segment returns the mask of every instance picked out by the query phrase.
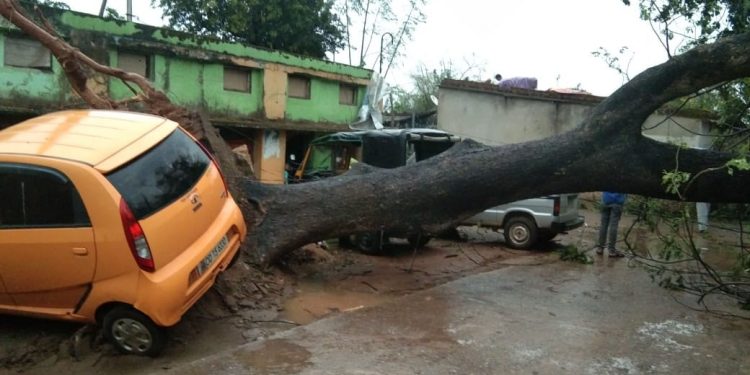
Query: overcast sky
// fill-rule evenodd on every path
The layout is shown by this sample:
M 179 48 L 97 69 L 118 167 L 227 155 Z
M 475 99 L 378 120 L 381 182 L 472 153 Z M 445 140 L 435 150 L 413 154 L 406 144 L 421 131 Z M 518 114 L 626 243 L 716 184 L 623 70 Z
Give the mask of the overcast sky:
M 414 71 L 420 63 L 432 68 L 438 66 L 441 60 L 451 60 L 460 67 L 465 59 L 484 68 L 483 78 L 489 78 L 500 72 L 505 78 L 516 76 L 537 77 L 540 89 L 580 86 L 584 89 L 597 95 L 607 96 L 622 84 L 621 76 L 590 53 L 602 46 L 614 54 L 623 46 L 629 47 L 625 63 L 632 57 L 628 71 L 631 77 L 645 69 L 666 60 L 666 53 L 647 22 L 641 21 L 637 5 L 628 7 L 618 0 L 429 0 L 424 11 L 428 20 L 417 29 L 414 40 L 405 45 L 406 58 L 389 72 L 388 83 L 395 84 L 407 82 L 409 73 Z M 133 0 L 133 12 L 139 22 L 155 25 L 162 25 L 161 11 L 150 8 L 150 0 Z M 68 1 L 73 10 L 97 14 L 101 1 Z M 108 6 L 116 9 L 121 14 L 125 14 L 126 0 L 108 0 Z

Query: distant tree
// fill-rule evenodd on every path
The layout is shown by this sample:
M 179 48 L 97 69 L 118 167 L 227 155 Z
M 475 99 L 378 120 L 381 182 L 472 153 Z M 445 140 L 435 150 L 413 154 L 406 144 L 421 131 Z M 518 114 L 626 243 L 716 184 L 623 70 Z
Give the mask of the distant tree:
M 345 33 L 349 64 L 376 69 L 385 77 L 391 67 L 403 53 L 403 46 L 412 38 L 417 26 L 425 21 L 426 17 L 422 11 L 427 0 L 410 0 L 398 2 L 404 6 L 395 8 L 392 0 L 336 0 L 336 11 L 345 21 Z M 354 52 L 358 52 L 358 56 L 353 56 Z
M 216 37 L 223 40 L 248 44 L 318 58 L 324 58 L 327 52 L 335 51 L 344 47 L 344 26 L 337 15 L 332 12 L 332 2 L 325 0 L 152 0 L 152 4 L 160 7 L 163 11 L 163 15 L 169 19 L 169 27 L 201 36 Z
M 50 0 L 21 0 L 20 3 L 24 5 L 41 5 L 54 8 L 62 9 L 66 9 L 66 10 L 70 9 L 69 5 L 62 1 Z
M 679 50 L 714 41 L 719 37 L 741 33 L 750 30 L 750 2 L 742 0 L 706 0 L 702 1 L 688 0 L 640 0 L 641 18 L 650 22 L 653 28 L 661 37 L 662 43 L 670 55 Z M 676 36 L 686 37 L 689 41 L 683 46 L 669 46 Z M 630 5 L 632 0 L 622 0 L 626 5 Z
M 433 97 L 437 97 L 440 83 L 445 79 L 464 79 L 479 80 L 480 76 L 483 71 L 482 67 L 478 64 L 466 59 L 463 64 L 457 64 L 450 60 L 445 60 L 441 61 L 438 67 L 430 69 L 424 64 L 420 65 L 410 76 L 410 81 L 412 88 L 396 87 L 392 89 L 390 94 L 391 102 L 389 112 L 396 113 L 417 112 L 422 112 L 436 108 L 437 104 L 433 102 Z

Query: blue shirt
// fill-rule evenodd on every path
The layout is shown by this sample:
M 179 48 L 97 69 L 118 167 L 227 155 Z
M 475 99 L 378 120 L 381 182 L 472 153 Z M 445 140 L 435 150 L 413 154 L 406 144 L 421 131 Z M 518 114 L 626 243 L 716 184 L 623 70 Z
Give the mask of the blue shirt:
M 602 197 L 602 201 L 605 205 L 612 204 L 620 204 L 620 205 L 624 204 L 624 203 L 626 199 L 626 195 L 621 193 L 611 192 L 603 192 Z

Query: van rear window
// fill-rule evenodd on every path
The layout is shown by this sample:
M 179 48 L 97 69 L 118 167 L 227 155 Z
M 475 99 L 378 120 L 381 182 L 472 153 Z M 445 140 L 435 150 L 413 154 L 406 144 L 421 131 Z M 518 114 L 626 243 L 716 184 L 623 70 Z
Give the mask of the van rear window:
M 178 128 L 163 141 L 142 155 L 108 175 L 107 178 L 122 195 L 135 217 L 139 220 L 146 217 L 168 205 L 189 191 L 203 175 L 211 161 L 202 149 L 187 135 Z

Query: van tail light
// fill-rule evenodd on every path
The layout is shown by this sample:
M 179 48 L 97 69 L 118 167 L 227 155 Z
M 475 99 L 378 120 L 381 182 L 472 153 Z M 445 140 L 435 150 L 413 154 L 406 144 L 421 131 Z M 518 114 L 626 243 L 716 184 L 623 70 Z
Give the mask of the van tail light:
M 155 266 L 152 254 L 142 228 L 134 216 L 128 205 L 122 197 L 120 203 L 120 214 L 124 229 L 125 234 L 128 244 L 138 266 L 144 271 L 151 272 L 155 272 Z
M 220 167 L 220 166 L 217 160 L 214 156 L 201 142 L 197 141 L 196 142 L 197 144 L 210 159 L 215 166 L 219 173 L 224 187 L 224 196 L 228 196 L 228 187 L 226 179 L 224 174 Z
M 559 216 L 560 212 L 560 197 L 555 197 L 554 199 L 553 212 L 553 216 Z

